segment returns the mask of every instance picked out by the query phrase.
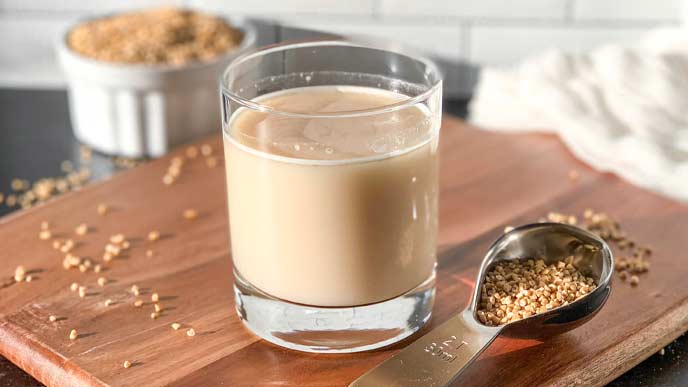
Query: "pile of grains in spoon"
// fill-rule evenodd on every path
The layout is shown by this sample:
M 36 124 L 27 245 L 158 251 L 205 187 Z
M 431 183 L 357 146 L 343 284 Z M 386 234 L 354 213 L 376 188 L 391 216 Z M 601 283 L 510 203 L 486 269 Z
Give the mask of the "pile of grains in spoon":
M 596 285 L 593 279 L 582 274 L 573 264 L 574 258 L 571 256 L 562 261 L 547 266 L 543 260 L 526 259 L 499 262 L 487 272 L 481 288 L 481 294 L 477 314 L 478 319 L 484 324 L 490 326 L 497 326 L 512 322 L 551 310 L 557 307 L 566 305 L 581 298 L 594 290 Z

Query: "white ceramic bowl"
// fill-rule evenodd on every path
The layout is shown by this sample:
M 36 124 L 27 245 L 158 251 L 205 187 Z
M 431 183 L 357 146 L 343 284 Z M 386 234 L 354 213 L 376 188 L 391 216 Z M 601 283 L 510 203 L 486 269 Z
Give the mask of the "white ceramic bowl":
M 220 105 L 218 80 L 221 73 L 234 58 L 255 44 L 256 36 L 255 28 L 249 22 L 238 20 L 226 20 L 230 25 L 244 32 L 243 40 L 237 48 L 206 62 L 195 62 L 181 66 L 108 63 L 85 57 L 71 50 L 67 43 L 68 33 L 83 20 L 69 27 L 56 44 L 58 59 L 67 78 L 71 121 L 74 132 L 78 140 L 103 153 L 131 157 L 156 157 L 164 154 L 173 147 L 206 133 L 220 130 Z

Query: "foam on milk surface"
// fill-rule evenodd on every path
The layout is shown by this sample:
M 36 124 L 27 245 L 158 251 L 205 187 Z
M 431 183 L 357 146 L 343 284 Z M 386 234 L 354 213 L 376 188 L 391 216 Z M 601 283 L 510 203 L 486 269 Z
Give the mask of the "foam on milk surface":
M 427 112 L 415 105 L 393 111 L 371 115 L 316 118 L 298 117 L 276 113 L 267 113 L 245 110 L 237 114 L 236 119 L 231 125 L 231 136 L 241 144 L 266 153 L 293 158 L 319 160 L 343 160 L 355 158 L 382 155 L 412 148 L 428 141 L 432 136 L 433 125 Z M 256 101 L 277 111 L 293 113 L 310 114 L 351 112 L 377 108 L 398 103 L 409 98 L 401 94 L 379 89 L 354 86 L 316 86 L 288 90 L 261 96 Z

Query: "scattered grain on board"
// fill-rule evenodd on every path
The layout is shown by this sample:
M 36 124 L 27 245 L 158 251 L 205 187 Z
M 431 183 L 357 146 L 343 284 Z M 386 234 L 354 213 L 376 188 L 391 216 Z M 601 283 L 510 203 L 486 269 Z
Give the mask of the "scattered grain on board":
M 119 168 L 122 169 L 129 169 L 134 167 L 138 165 L 139 161 L 135 159 L 126 157 L 116 156 L 111 159 L 114 164 Z
M 183 217 L 188 220 L 193 220 L 197 218 L 198 214 L 197 210 L 193 209 L 185 209 L 183 213 Z
M 70 340 L 76 340 L 78 336 L 77 330 L 76 329 L 72 329 L 70 332 L 69 337 Z
M 601 212 L 597 212 L 591 209 L 585 209 L 583 213 L 583 223 L 579 225 L 575 216 L 551 212 L 546 218 L 550 221 L 578 225 L 599 236 L 611 245 L 616 247 L 620 251 L 615 260 L 615 270 L 622 281 L 625 281 L 630 278 L 629 284 L 634 287 L 638 286 L 639 282 L 639 276 L 648 272 L 650 268 L 650 261 L 648 260 L 652 254 L 652 249 L 648 246 L 640 246 L 636 241 L 632 239 L 623 231 L 619 222 L 606 213 Z
M 175 156 L 170 159 L 170 165 L 179 167 L 183 165 L 184 164 L 184 160 L 183 158 L 179 156 Z
M 67 254 L 62 261 L 62 267 L 64 267 L 66 271 L 74 267 L 76 267 L 79 265 L 74 265 L 70 257 L 71 255 L 72 254 Z
M 127 369 L 131 367 L 132 365 L 132 364 L 129 360 L 125 360 L 123 363 L 123 368 Z
M 64 258 L 63 261 L 63 267 L 68 270 L 72 268 L 79 268 L 81 265 L 81 258 L 70 253 L 67 253 Z
M 55 322 L 57 319 L 57 317 L 53 315 L 50 315 L 49 317 L 49 321 L 51 322 Z
M 109 211 L 109 206 L 106 204 L 102 203 L 97 205 L 97 213 L 102 216 L 105 216 Z
M 195 336 L 196 333 L 194 329 L 193 328 L 189 328 L 186 333 L 187 333 L 187 336 L 191 337 Z
M 170 185 L 175 182 L 178 177 L 180 176 L 184 162 L 184 161 L 181 157 L 177 156 L 178 157 L 173 157 L 170 161 L 170 165 L 169 165 L 165 175 L 163 176 L 162 180 L 165 185 Z
M 68 253 L 74 248 L 75 244 L 73 240 L 71 239 L 66 239 L 62 245 L 61 244 L 60 251 L 63 253 Z
M 82 162 L 90 162 L 92 157 L 92 150 L 88 147 L 84 145 L 80 145 L 80 149 L 79 150 L 80 154 L 80 158 Z
M 140 290 L 138 286 L 134 284 L 134 285 L 131 286 L 131 291 L 135 296 L 139 296 L 140 292 Z
M 639 283 L 639 277 L 636 275 L 631 275 L 629 283 L 630 281 L 631 286 L 637 286 Z
M 107 281 L 108 280 L 104 277 L 99 277 L 97 281 L 98 285 L 102 287 L 104 287 L 106 285 Z
M 177 330 L 181 328 L 181 324 L 177 323 L 173 323 L 172 322 L 171 327 L 173 330 Z
M 118 246 L 114 244 L 108 243 L 105 247 L 105 253 L 108 253 L 115 257 L 120 255 L 122 249 Z
M 88 225 L 85 223 L 80 223 L 75 229 L 75 233 L 78 235 L 82 236 L 87 234 L 88 230 Z
M 141 307 L 143 305 L 143 301 L 141 300 L 135 300 L 134 305 L 133 303 L 134 307 Z
M 189 159 L 193 159 L 197 157 L 198 153 L 198 148 L 195 146 L 189 146 L 186 150 L 186 155 Z
M 68 172 L 66 173 L 72 172 L 74 171 L 74 167 L 73 163 L 69 160 L 65 160 L 61 162 L 60 167 L 60 169 L 64 172 Z
M 155 312 L 162 312 L 163 308 L 162 308 L 161 304 L 157 303 L 155 305 L 154 303 L 154 308 Z
M 79 286 L 78 290 L 78 294 L 80 298 L 84 298 L 86 295 L 86 290 L 87 290 L 85 286 Z
M 17 191 L 22 191 L 28 188 L 26 186 L 24 180 L 16 178 L 15 178 L 11 180 L 11 186 L 12 190 Z
M 118 234 L 112 235 L 110 238 L 110 242 L 116 245 L 119 244 L 121 244 L 125 239 L 124 235 L 120 233 Z
M 577 225 L 577 220 L 576 216 L 572 215 L 568 215 L 560 213 L 554 212 L 550 212 L 547 216 L 547 220 L 551 222 L 561 223 L 566 224 L 573 225 Z
M 77 170 L 71 165 L 68 172 L 63 176 L 40 178 L 32 183 L 27 180 L 21 179 L 12 179 L 11 186 L 16 193 L 7 195 L 4 201 L 7 207 L 19 206 L 23 209 L 29 208 L 36 204 L 41 203 L 61 193 L 80 189 L 91 177 L 91 173 L 90 169 L 84 166 Z M 3 194 L 0 194 L 0 203 L 2 203 Z
M 159 294 L 157 293 L 152 293 L 151 298 L 152 302 L 158 302 L 159 300 Z
M 107 299 L 104 303 L 104 304 L 106 307 L 112 305 L 114 303 L 113 300 L 109 299 Z
M 148 235 L 148 240 L 151 241 L 156 241 L 160 238 L 160 234 L 159 232 L 154 230 L 155 231 L 150 231 Z
M 25 280 L 26 276 L 26 271 L 25 266 L 21 265 L 16 267 L 14 275 L 14 280 L 17 282 L 21 282 Z
M 79 288 L 79 284 L 77 282 L 73 282 L 70 286 L 70 290 L 73 291 L 73 292 L 78 290 Z
M 153 250 L 149 249 L 145 251 L 147 252 L 145 253 L 147 257 L 153 257 L 154 255 L 154 254 Z
M 152 312 L 150 315 L 151 319 L 155 320 L 156 319 L 159 317 L 159 313 L 157 312 Z

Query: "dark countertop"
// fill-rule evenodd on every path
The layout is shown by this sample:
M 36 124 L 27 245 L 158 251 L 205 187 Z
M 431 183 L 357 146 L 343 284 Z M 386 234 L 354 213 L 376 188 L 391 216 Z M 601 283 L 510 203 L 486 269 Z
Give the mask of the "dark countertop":
M 20 178 L 32 181 L 45 177 L 61 175 L 60 164 L 63 160 L 70 160 L 77 165 L 79 158 L 79 143 L 74 139 L 69 121 L 66 91 L 57 90 L 18 90 L 0 89 L 0 192 L 7 193 L 11 191 L 10 185 L 12 178 Z M 688 386 L 688 336 L 684 335 L 666 347 L 664 355 L 655 354 L 611 383 L 611 387 L 642 386 L 675 387 Z M 41 386 L 41 384 L 0 355 L 0 387 L 26 387 Z M 91 166 L 94 180 L 102 179 L 117 172 L 118 168 L 110 157 L 94 154 Z M 445 113 L 462 116 L 466 115 L 466 101 L 452 100 L 445 102 L 444 109 Z M 0 217 L 16 209 L 0 205 Z

